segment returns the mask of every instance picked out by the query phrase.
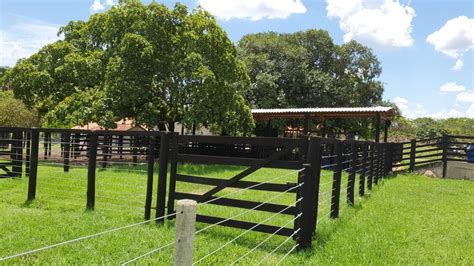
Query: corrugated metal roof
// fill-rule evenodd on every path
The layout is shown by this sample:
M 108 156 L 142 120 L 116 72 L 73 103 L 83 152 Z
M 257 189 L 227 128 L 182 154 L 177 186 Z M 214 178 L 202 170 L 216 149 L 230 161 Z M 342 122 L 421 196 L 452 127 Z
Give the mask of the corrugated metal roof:
M 295 108 L 273 109 L 253 109 L 251 110 L 253 114 L 265 114 L 288 113 L 381 113 L 390 112 L 393 108 L 389 107 L 378 106 L 374 107 L 348 107 L 326 108 Z

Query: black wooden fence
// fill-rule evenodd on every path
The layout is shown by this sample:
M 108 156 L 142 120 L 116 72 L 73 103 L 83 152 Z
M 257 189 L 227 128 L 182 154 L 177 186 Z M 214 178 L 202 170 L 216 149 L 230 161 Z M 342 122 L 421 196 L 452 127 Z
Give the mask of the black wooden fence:
M 189 136 L 163 132 L 132 132 L 15 128 L 0 128 L 0 169 L 3 177 L 18 177 L 24 174 L 29 177 L 27 199 L 31 201 L 36 198 L 38 186 L 44 178 L 38 176 L 38 168 L 44 165 L 59 165 L 63 172 L 69 172 L 72 168 L 85 167 L 88 175 L 81 179 L 85 192 L 85 206 L 90 210 L 103 208 L 96 206 L 104 187 L 98 184 L 97 174 L 101 174 L 100 169 L 106 169 L 112 165 L 124 165 L 124 177 L 127 171 L 139 171 L 137 166 L 143 166 L 144 177 L 139 183 L 146 189 L 141 192 L 140 209 L 145 219 L 150 220 L 154 208 L 156 221 L 162 223 L 175 212 L 175 201 L 184 198 L 193 199 L 203 204 L 228 208 L 251 210 L 294 219 L 293 227 L 282 226 L 225 217 L 218 213 L 198 214 L 197 220 L 204 223 L 294 237 L 301 248 L 310 247 L 318 222 L 323 215 L 323 209 L 329 209 L 328 217 L 335 219 L 339 217 L 342 204 L 354 205 L 357 198 L 363 196 L 391 172 L 393 167 L 413 169 L 417 166 L 439 161 L 464 160 L 466 155 L 461 151 L 474 137 L 451 136 L 400 143 L 378 143 L 362 141 L 349 141 L 305 136 L 295 139 L 277 138 L 200 136 Z M 180 171 L 183 164 L 197 164 L 230 165 L 242 167 L 240 171 L 228 178 L 189 175 Z M 269 199 L 275 194 L 283 194 L 295 198 L 291 205 L 238 198 L 222 193 L 224 189 L 268 193 Z M 287 169 L 291 175 L 276 182 L 271 175 L 262 180 L 249 180 L 250 175 L 263 168 Z M 184 191 L 182 184 L 203 185 L 208 187 L 200 195 Z M 327 177 L 329 182 L 320 183 Z M 154 166 L 158 163 L 157 174 Z
M 442 163 L 443 171 L 443 177 L 446 177 L 447 164 L 450 161 L 468 162 L 466 147 L 474 144 L 474 136 L 445 135 L 441 137 L 422 139 L 414 139 L 408 142 L 396 143 L 391 143 L 393 150 L 392 168 L 393 166 L 396 171 L 405 170 L 414 171 L 417 167 L 424 166 L 435 163 Z

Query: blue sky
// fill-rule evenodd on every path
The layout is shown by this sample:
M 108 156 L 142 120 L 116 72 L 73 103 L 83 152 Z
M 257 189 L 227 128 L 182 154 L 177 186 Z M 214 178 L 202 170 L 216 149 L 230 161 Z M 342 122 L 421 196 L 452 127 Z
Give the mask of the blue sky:
M 336 43 L 340 44 L 351 39 L 355 39 L 372 48 L 382 63 L 383 73 L 380 79 L 385 85 L 384 98 L 396 102 L 406 117 L 430 116 L 437 118 L 468 116 L 474 118 L 474 75 L 473 71 L 474 53 L 474 0 L 468 0 L 328 0 L 187 0 L 182 2 L 192 8 L 199 4 L 216 16 L 221 26 L 227 31 L 230 38 L 236 42 L 245 34 L 264 31 L 292 32 L 315 28 L 327 30 Z M 13 65 L 18 58 L 29 56 L 42 46 L 57 39 L 56 32 L 59 26 L 66 24 L 69 20 L 86 20 L 92 13 L 105 11 L 118 0 L 0 0 L 0 65 Z M 172 7 L 176 1 L 166 0 L 161 2 Z

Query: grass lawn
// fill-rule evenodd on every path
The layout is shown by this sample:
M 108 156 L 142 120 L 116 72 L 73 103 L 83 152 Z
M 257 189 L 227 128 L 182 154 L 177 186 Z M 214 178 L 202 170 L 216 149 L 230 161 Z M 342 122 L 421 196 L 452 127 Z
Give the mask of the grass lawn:
M 322 176 L 318 231 L 313 249 L 305 252 L 293 252 L 284 260 L 283 264 L 411 264 L 474 264 L 474 183 L 467 181 L 431 179 L 415 175 L 399 176 L 385 180 L 363 199 L 357 198 L 354 208 L 345 205 L 346 175 L 341 190 L 341 217 L 334 221 L 328 218 L 331 186 L 331 172 L 325 172 Z M 69 173 L 63 173 L 62 168 L 44 164 L 39 167 L 37 201 L 25 205 L 27 179 L 0 179 L 0 258 L 10 255 L 136 222 L 143 221 L 143 208 L 146 176 L 145 167 L 114 166 L 106 170 L 97 172 L 97 199 L 95 212 L 85 211 L 86 169 L 82 167 L 72 168 Z M 6 261 L 0 263 L 15 264 L 20 263 L 117 264 L 127 261 L 174 240 L 174 221 L 167 221 L 164 225 L 146 224 Z M 199 264 L 219 265 L 232 263 L 267 238 L 268 234 L 249 232 Z M 226 243 L 245 231 L 216 226 L 196 235 L 194 261 L 227 244 Z M 286 238 L 279 236 L 274 236 L 238 262 L 242 264 L 256 264 L 265 258 L 263 265 L 275 264 L 296 244 L 291 239 L 270 255 Z M 222 178 L 229 177 L 239 172 L 243 168 L 235 167 L 183 165 L 178 168 L 180 173 Z M 262 181 L 284 176 L 275 182 L 296 182 L 296 173 L 289 170 L 261 169 L 245 180 Z M 243 213 L 243 209 L 200 204 L 197 212 L 226 218 Z M 172 260 L 172 246 L 135 262 L 139 264 L 170 264 Z M 279 193 L 248 191 L 228 196 L 233 198 L 266 201 Z M 252 211 L 235 219 L 259 222 L 273 215 L 260 211 Z M 201 193 L 211 188 L 207 186 L 178 183 L 178 190 L 184 192 Z M 279 215 L 267 223 L 279 226 L 292 225 L 292 216 Z M 275 198 L 272 202 L 289 205 L 295 202 L 295 194 L 285 194 Z M 220 195 L 232 192 L 237 189 L 225 189 Z M 198 223 L 197 230 L 205 228 L 207 224 Z

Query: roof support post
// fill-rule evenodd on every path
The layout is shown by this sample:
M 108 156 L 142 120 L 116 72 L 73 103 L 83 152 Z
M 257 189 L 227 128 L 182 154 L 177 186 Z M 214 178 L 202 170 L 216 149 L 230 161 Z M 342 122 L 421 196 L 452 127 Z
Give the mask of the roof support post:
M 307 114 L 305 114 L 304 121 L 304 135 L 308 135 L 309 131 L 309 115 Z
M 380 141 L 380 131 L 381 117 L 380 113 L 377 113 L 376 117 L 375 126 L 375 142 L 379 143 Z
M 385 120 L 384 129 L 384 141 L 385 143 L 388 142 L 388 136 L 389 128 L 391 124 L 391 120 Z

